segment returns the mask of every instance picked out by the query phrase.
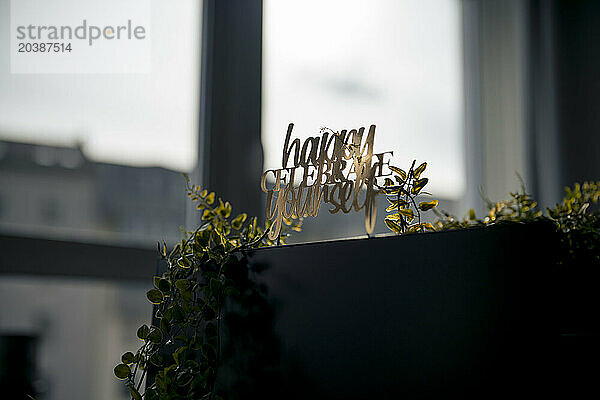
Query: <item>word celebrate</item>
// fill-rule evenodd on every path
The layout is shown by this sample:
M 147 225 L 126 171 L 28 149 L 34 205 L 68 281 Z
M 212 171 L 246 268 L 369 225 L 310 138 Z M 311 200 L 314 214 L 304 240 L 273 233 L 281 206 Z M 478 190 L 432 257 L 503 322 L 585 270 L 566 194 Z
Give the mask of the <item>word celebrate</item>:
M 303 143 L 297 138 L 290 140 L 294 125 L 290 123 L 287 130 L 282 157 L 282 168 L 266 170 L 261 177 L 261 190 L 267 194 L 266 207 L 266 217 L 271 223 L 269 239 L 274 240 L 279 237 L 283 221 L 311 216 L 317 217 L 322 202 L 331 204 L 330 213 L 335 214 L 340 211 L 347 213 L 353 210 L 358 212 L 364 209 L 365 217 L 365 227 L 367 234 L 372 234 L 375 224 L 377 211 L 376 196 L 379 192 L 377 188 L 376 178 L 391 175 L 389 168 L 389 158 L 393 155 L 391 151 L 373 154 L 373 147 L 376 125 L 371 125 L 366 136 L 364 127 L 348 131 L 334 132 L 325 128 L 321 130 L 321 137 L 309 137 Z

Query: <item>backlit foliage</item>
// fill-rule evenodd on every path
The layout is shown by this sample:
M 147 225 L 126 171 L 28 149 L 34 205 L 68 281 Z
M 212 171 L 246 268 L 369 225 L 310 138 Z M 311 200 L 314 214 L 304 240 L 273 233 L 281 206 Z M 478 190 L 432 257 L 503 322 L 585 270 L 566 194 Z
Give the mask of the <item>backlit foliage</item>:
M 439 217 L 436 223 L 436 227 L 440 230 L 445 230 L 465 228 L 476 226 L 484 226 L 507 222 L 515 222 L 522 223 L 535 221 L 542 217 L 542 211 L 538 210 L 537 204 L 527 192 L 522 181 L 520 191 L 510 193 L 510 198 L 506 200 L 494 202 L 483 196 L 485 202 L 487 207 L 487 214 L 480 218 L 477 217 L 474 209 L 469 210 L 467 216 L 461 219 L 443 211 L 433 210 Z
M 502 223 L 528 223 L 538 221 L 552 222 L 560 236 L 560 241 L 563 248 L 562 255 L 559 264 L 571 263 L 575 261 L 580 264 L 600 264 L 600 214 L 597 207 L 600 196 L 600 182 L 584 182 L 583 184 L 575 183 L 573 187 L 565 187 L 566 194 L 562 202 L 546 210 L 545 214 L 537 208 L 537 204 L 527 192 L 522 182 L 520 192 L 510 193 L 510 199 L 496 202 L 485 199 L 488 210 L 484 217 L 478 218 L 474 210 L 469 210 L 468 215 L 461 219 L 447 213 L 435 210 L 439 218 L 435 225 L 440 230 L 457 229 L 478 226 L 487 226 Z
M 269 227 L 259 227 L 256 217 L 250 218 L 244 213 L 234 215 L 231 204 L 194 185 L 186 177 L 188 197 L 195 202 L 202 215 L 203 222 L 194 232 L 188 232 L 185 238 L 168 254 L 166 244 L 159 245 L 159 251 L 167 264 L 167 270 L 162 275 L 154 277 L 154 288 L 147 292 L 147 298 L 155 307 L 155 316 L 160 323 L 151 326 L 143 325 L 136 332 L 143 345 L 136 351 L 123 353 L 119 364 L 114 369 L 115 376 L 124 381 L 133 400 L 150 399 L 220 399 L 215 388 L 221 356 L 221 327 L 226 297 L 239 295 L 236 271 L 245 266 L 244 250 L 278 244 L 267 237 Z M 148 370 L 153 367 L 156 371 L 155 382 L 142 392 L 142 386 Z M 287 221 L 289 229 L 300 230 L 300 222 Z M 283 233 L 280 243 L 284 242 L 287 234 Z
M 422 201 L 417 204 L 416 196 L 426 194 L 430 194 L 422 191 L 428 182 L 428 178 L 421 177 L 427 166 L 425 162 L 414 168 L 416 161 L 413 161 L 411 166 L 407 172 L 395 166 L 388 166 L 393 173 L 394 181 L 390 178 L 385 178 L 384 184 L 380 189 L 385 195 L 390 205 L 385 210 L 391 214 L 386 216 L 384 222 L 389 229 L 398 234 L 429 231 L 436 231 L 435 227 L 430 223 L 421 221 L 421 211 L 427 211 L 435 208 L 438 204 L 438 200 Z

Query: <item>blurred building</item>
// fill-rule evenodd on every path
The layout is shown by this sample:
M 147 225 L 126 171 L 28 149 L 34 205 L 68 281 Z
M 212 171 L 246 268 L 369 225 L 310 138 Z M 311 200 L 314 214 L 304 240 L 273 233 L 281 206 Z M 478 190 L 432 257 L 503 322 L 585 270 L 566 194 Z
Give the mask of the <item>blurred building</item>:
M 0 141 L 0 232 L 70 239 L 121 242 L 148 246 L 162 239 L 172 243 L 181 237 L 180 227 L 184 224 L 185 203 L 184 180 L 181 173 L 160 167 L 137 167 L 100 163 L 88 159 L 80 146 L 73 147 Z
M 87 158 L 81 147 L 55 146 L 7 141 L 0 141 L 0 234 L 145 247 L 154 246 L 157 240 L 176 241 L 182 236 L 179 227 L 184 224 L 185 201 L 184 180 L 180 172 L 158 167 L 134 167 L 95 162 Z M 149 320 L 151 310 L 144 295 L 150 282 L 66 280 L 16 276 L 1 278 L 0 283 L 0 334 L 34 336 L 37 368 L 34 384 L 40 398 L 51 400 L 85 398 L 91 399 L 128 398 L 123 386 L 112 376 L 112 368 L 127 345 L 134 351 L 138 344 L 134 334 L 137 328 Z M 148 265 L 149 272 L 154 266 Z

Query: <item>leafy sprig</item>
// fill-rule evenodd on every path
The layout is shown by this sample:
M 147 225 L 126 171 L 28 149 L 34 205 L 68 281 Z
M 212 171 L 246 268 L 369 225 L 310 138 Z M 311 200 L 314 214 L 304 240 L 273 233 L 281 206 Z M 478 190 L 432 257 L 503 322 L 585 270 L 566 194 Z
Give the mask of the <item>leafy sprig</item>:
M 565 188 L 566 195 L 562 201 L 553 208 L 548 209 L 549 219 L 553 221 L 561 234 L 563 246 L 568 251 L 568 259 L 563 262 L 567 262 L 571 259 L 577 259 L 581 263 L 589 263 L 596 264 L 600 263 L 600 214 L 596 206 L 600 199 L 600 181 L 596 182 L 584 182 L 581 186 L 578 182 L 571 188 Z
M 465 217 L 461 219 L 444 211 L 434 210 L 438 217 L 436 225 L 439 230 L 448 230 L 466 228 L 476 226 L 485 226 L 509 222 L 520 223 L 533 222 L 542 218 L 544 214 L 538 208 L 537 203 L 527 191 L 520 176 L 521 186 L 520 191 L 513 192 L 509 193 L 510 197 L 506 200 L 493 202 L 482 193 L 482 197 L 487 207 L 487 212 L 482 218 L 478 218 L 474 209 L 470 209 Z
M 194 232 L 187 232 L 185 236 L 168 255 L 165 242 L 158 245 L 160 256 L 167 261 L 167 269 L 163 274 L 154 277 L 154 288 L 147 292 L 147 298 L 155 307 L 155 317 L 160 322 L 156 325 L 142 325 L 137 331 L 137 337 L 144 342 L 135 353 L 130 351 L 123 354 L 119 364 L 113 369 L 117 378 L 124 380 L 133 400 L 174 399 L 186 398 L 207 400 L 220 398 L 216 392 L 216 384 L 221 356 L 221 328 L 226 298 L 239 294 L 233 269 L 242 262 L 244 250 L 277 244 L 268 239 L 269 226 L 262 227 L 258 225 L 257 218 L 248 218 L 247 214 L 241 213 L 233 217 L 232 206 L 211 192 L 191 183 L 186 175 L 186 190 L 188 196 L 202 213 L 202 223 Z M 157 370 L 154 382 L 142 392 L 141 387 L 147 372 L 152 366 Z M 287 221 L 288 229 L 300 230 L 301 221 Z M 288 235 L 284 232 L 282 240 Z
M 527 191 L 521 179 L 521 190 L 510 194 L 510 198 L 503 201 L 493 202 L 483 196 L 487 207 L 487 213 L 481 218 L 477 217 L 475 212 L 472 208 L 462 220 L 446 212 L 434 210 L 438 216 L 436 223 L 438 230 L 445 230 L 466 228 L 476 226 L 487 226 L 504 223 L 529 223 L 537 221 L 547 221 L 553 223 L 559 235 L 562 251 L 558 264 L 563 265 L 569 263 L 574 263 L 584 265 L 600 265 L 600 214 L 596 206 L 600 199 L 600 182 L 593 182 L 575 183 L 573 187 L 565 187 L 565 196 L 562 201 L 551 208 L 547 208 L 545 214 L 538 207 L 537 203 Z
M 387 212 L 391 212 L 384 220 L 387 227 L 394 232 L 398 234 L 410 233 L 414 232 L 435 231 L 435 227 L 430 223 L 421 221 L 421 211 L 425 212 L 435 208 L 438 204 L 438 200 L 422 201 L 417 205 L 417 196 L 425 194 L 430 196 L 430 193 L 424 192 L 423 189 L 428 183 L 428 178 L 421 177 L 428 164 L 424 162 L 415 168 L 415 159 L 407 172 L 395 166 L 389 166 L 395 181 L 388 177 L 385 180 L 383 186 L 378 186 L 379 190 L 385 194 L 386 198 L 390 204 L 386 209 Z

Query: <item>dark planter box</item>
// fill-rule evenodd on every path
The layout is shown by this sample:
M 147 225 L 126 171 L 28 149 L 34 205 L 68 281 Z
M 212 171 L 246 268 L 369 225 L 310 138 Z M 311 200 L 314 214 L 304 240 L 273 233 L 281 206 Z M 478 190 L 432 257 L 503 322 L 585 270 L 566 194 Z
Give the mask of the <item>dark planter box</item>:
M 557 238 L 552 226 L 544 224 L 508 225 L 436 233 L 336 241 L 261 249 L 248 254 L 254 289 L 230 304 L 226 322 L 228 337 L 224 349 L 225 365 L 222 384 L 233 398 L 339 399 L 438 398 L 446 397 L 479 398 L 538 396 L 561 389 L 560 372 L 556 371 L 560 328 L 556 313 L 554 282 Z

